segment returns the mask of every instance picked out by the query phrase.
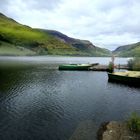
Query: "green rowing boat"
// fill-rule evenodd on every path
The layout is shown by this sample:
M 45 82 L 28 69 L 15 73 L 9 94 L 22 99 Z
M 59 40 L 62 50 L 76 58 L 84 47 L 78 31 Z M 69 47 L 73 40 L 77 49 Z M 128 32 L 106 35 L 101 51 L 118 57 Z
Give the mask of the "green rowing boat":
M 108 73 L 109 82 L 110 81 L 125 83 L 133 85 L 139 85 L 140 87 L 140 71 L 127 71 L 125 72 L 120 72 Z
M 59 70 L 90 70 L 88 69 L 94 65 L 97 65 L 97 63 L 93 64 L 69 64 L 63 65 L 59 65 Z

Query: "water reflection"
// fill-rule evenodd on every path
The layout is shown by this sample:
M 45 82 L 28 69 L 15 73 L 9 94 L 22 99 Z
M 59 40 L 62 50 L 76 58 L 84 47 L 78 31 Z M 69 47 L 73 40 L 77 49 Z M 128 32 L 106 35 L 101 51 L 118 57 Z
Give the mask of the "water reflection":
M 108 80 L 108 84 L 113 85 L 114 84 L 116 86 L 121 87 L 134 88 L 140 89 L 140 86 L 138 82 L 138 84 L 128 83 L 121 82 L 117 82 L 110 80 Z
M 58 95 L 57 95 L 59 91 L 58 87 L 60 87 L 59 84 L 59 74 L 54 74 L 58 72 L 53 70 L 45 72 L 41 71 L 37 68 L 34 72 L 33 69 L 23 70 L 16 70 L 12 71 L 8 70 L 3 72 L 1 79 L 0 91 L 1 93 L 0 104 L 1 108 L 0 109 L 1 115 L 0 119 L 1 125 L 1 130 L 3 139 L 7 139 L 11 138 L 15 139 L 19 138 L 28 139 L 28 137 L 32 137 L 32 139 L 36 139 L 36 135 L 40 138 L 44 138 L 45 139 L 50 137 L 50 135 L 52 140 L 57 135 L 51 134 L 55 132 L 57 122 L 59 122 L 64 115 L 63 110 L 61 99 Z M 21 132 L 17 131 L 21 129 Z M 41 132 L 43 134 L 40 136 Z M 49 130 L 53 129 L 53 131 Z
M 92 120 L 95 125 L 94 130 L 94 137 L 96 134 L 96 132 L 100 123 L 104 121 L 115 120 L 119 120 L 126 119 L 132 111 L 136 111 L 140 113 L 140 95 L 139 89 L 121 85 L 110 83 L 108 82 L 107 72 L 80 71 L 58 71 L 56 68 L 57 65 L 51 64 L 40 64 L 35 65 L 31 65 L 19 67 L 14 67 L 10 68 L 6 67 L 1 67 L 0 72 L 0 140 L 13 140 L 17 139 L 30 140 L 68 140 L 71 136 L 79 124 L 87 120 Z

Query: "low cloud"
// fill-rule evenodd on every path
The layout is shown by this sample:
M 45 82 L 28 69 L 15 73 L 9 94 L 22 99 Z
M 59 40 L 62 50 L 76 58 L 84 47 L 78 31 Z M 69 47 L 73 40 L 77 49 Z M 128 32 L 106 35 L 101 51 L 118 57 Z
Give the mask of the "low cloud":
M 112 50 L 119 46 L 140 41 L 140 27 L 139 29 L 140 17 L 139 15 L 140 11 L 140 0 L 103 0 L 105 1 L 99 0 L 42 0 L 38 1 L 32 0 L 28 1 L 20 0 L 15 0 L 13 1 L 7 0 L 0 2 L 0 8 L 3 13 L 13 18 L 19 22 L 23 23 L 36 28 L 41 28 L 52 29 L 57 30 L 70 36 L 77 38 L 90 40 L 94 44 L 98 46 L 107 48 Z

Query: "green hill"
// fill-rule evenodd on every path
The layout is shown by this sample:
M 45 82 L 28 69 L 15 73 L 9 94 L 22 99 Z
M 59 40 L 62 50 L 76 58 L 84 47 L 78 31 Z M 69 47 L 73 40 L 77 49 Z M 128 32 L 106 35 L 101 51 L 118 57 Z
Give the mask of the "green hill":
M 56 55 L 73 55 L 78 56 L 76 55 L 83 56 L 92 56 L 96 54 L 95 50 L 97 49 L 94 47 L 89 49 L 87 46 L 83 49 L 82 47 L 76 47 L 70 43 L 63 41 L 56 37 L 51 34 L 50 33 L 40 29 L 35 29 L 28 26 L 23 25 L 17 22 L 12 19 L 7 17 L 4 15 L 0 13 L 0 55 L 45 55 L 49 54 Z M 98 53 L 99 56 L 104 55 L 108 55 L 108 53 L 106 54 L 104 54 L 104 50 L 101 49 Z M 80 46 L 85 45 L 85 44 L 81 42 Z M 103 51 L 103 55 L 102 53 Z
M 118 47 L 115 51 L 112 52 L 118 56 L 123 57 L 140 57 L 140 42 L 136 43 L 128 45 Z
M 83 52 L 88 53 L 88 55 L 93 56 L 109 56 L 111 55 L 111 51 L 108 50 L 103 48 L 98 47 L 92 44 L 90 41 L 86 40 L 82 40 L 69 37 L 66 35 L 60 32 L 53 30 L 46 30 L 38 29 L 42 31 L 43 31 L 43 32 L 48 34 L 65 43 L 70 44 L 68 45 L 72 46 L 78 50 L 81 50 Z

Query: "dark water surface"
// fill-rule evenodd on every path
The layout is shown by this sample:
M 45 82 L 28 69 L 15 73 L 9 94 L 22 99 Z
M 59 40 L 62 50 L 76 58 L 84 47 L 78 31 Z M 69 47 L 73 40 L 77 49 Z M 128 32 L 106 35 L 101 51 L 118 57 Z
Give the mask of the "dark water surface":
M 95 124 L 95 128 L 94 132 L 96 137 L 96 132 L 101 122 L 112 120 L 123 120 L 127 119 L 131 112 L 135 111 L 140 113 L 140 88 L 131 87 L 124 85 L 112 83 L 108 83 L 107 72 L 80 71 L 61 71 L 57 70 L 58 63 L 70 62 L 70 60 L 68 59 L 72 59 L 71 62 L 93 62 L 94 59 L 82 58 L 81 60 L 76 58 L 62 58 L 53 58 L 53 62 L 50 58 L 44 60 L 25 58 L 8 58 L 8 59 L 1 57 L 0 62 L 1 66 L 0 67 L 0 140 L 68 140 L 71 136 L 79 124 L 87 120 L 92 120 Z M 96 58 L 100 64 L 100 60 L 103 63 L 108 63 L 109 58 Z M 126 59 L 124 59 L 120 62 L 126 62 Z

